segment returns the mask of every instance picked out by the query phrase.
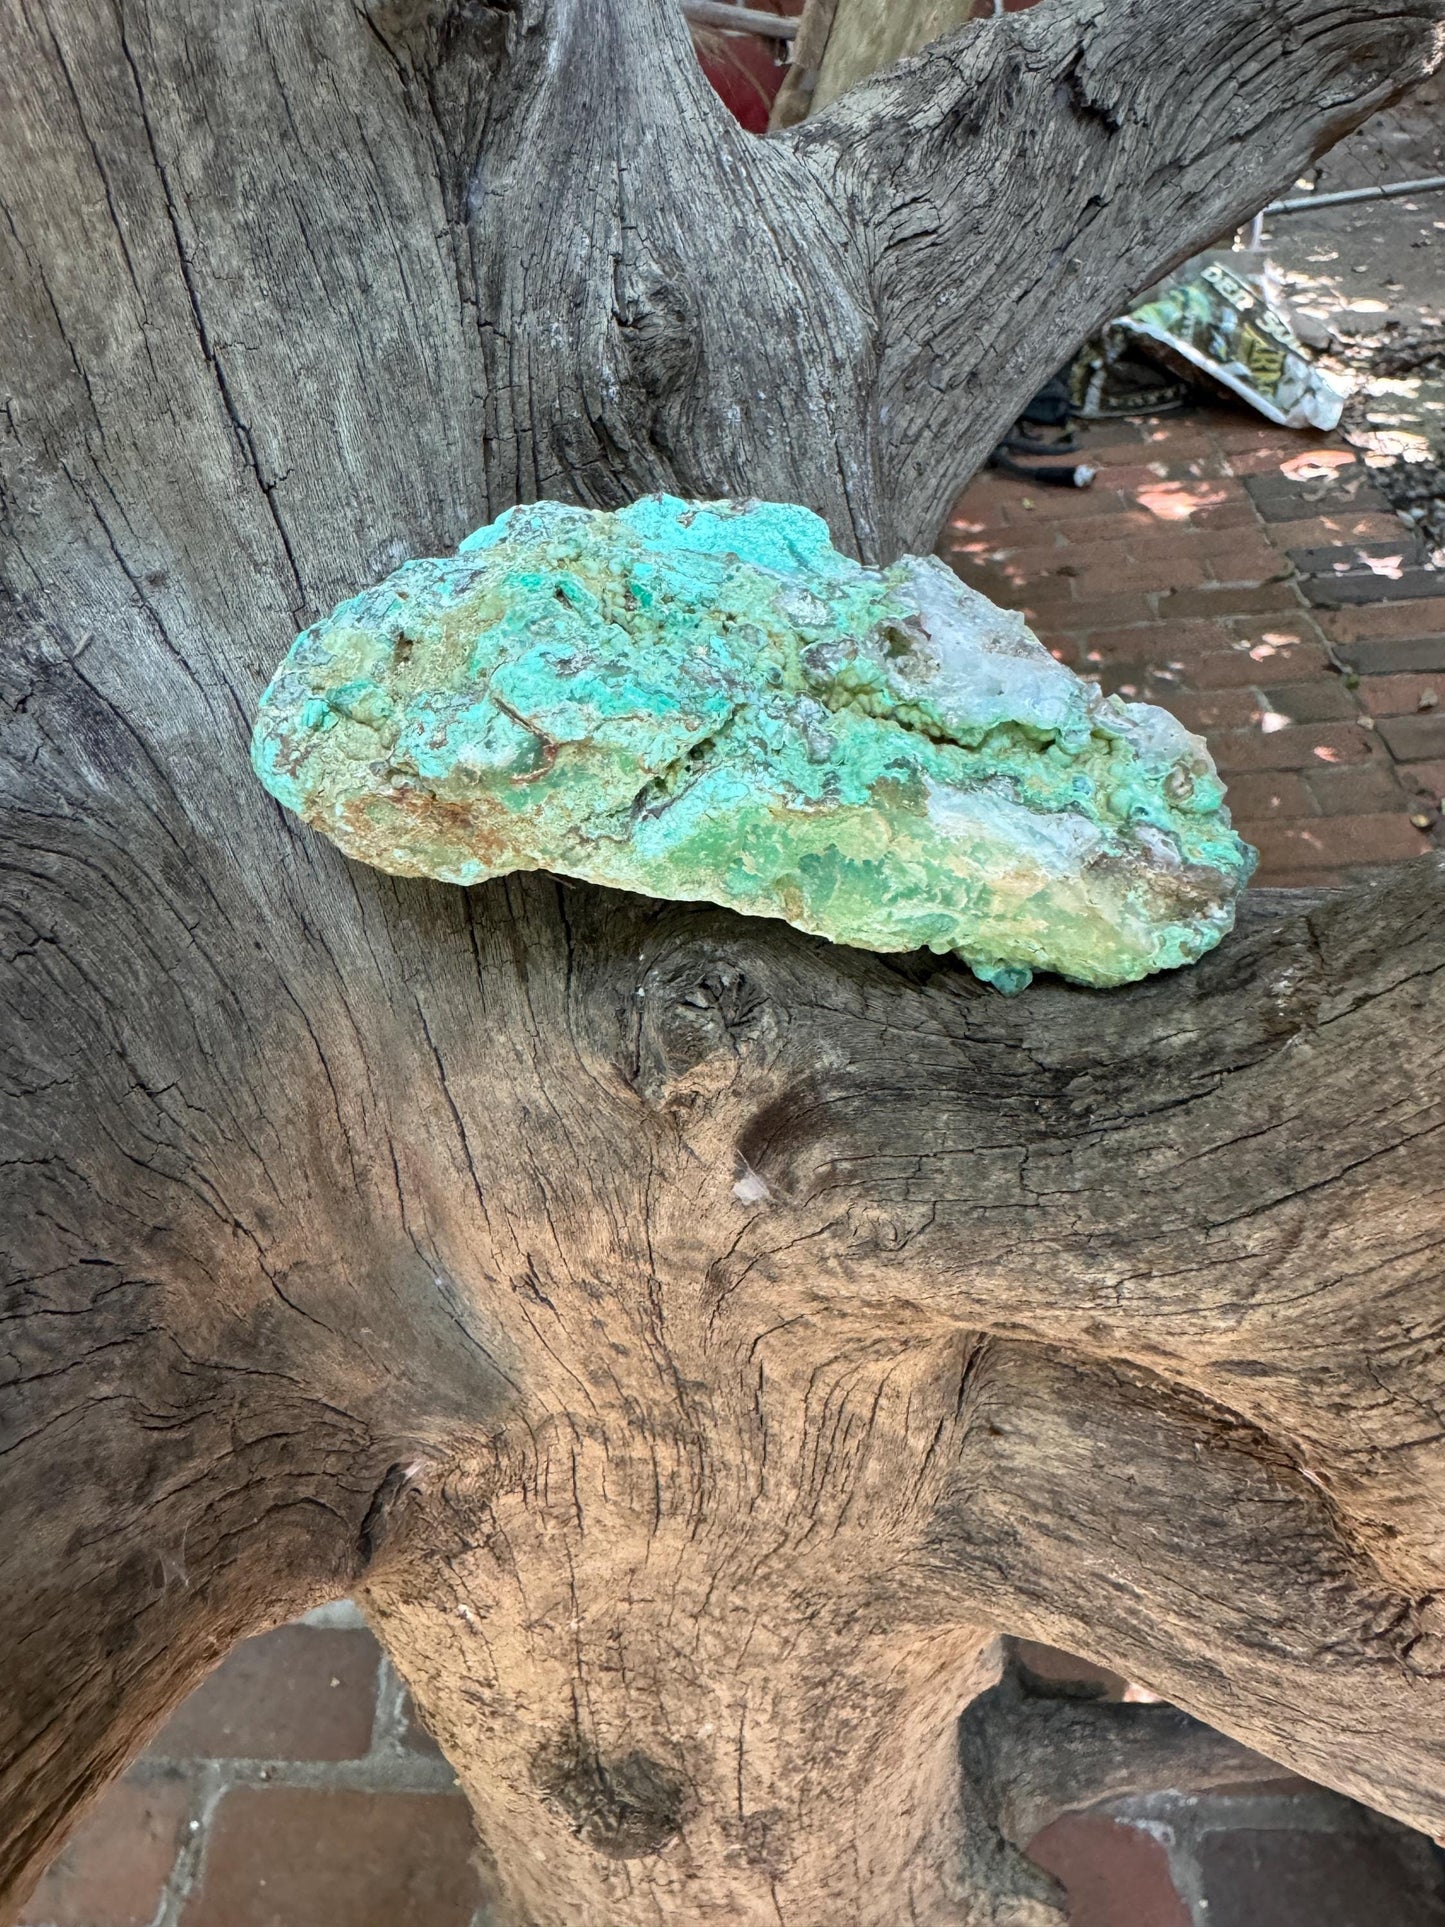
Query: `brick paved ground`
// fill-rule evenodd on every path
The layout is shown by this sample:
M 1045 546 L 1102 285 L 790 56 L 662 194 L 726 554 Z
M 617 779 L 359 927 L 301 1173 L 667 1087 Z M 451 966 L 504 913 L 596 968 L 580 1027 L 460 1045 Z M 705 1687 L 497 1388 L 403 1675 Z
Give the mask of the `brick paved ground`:
M 79 1828 L 21 1917 L 25 1927 L 487 1927 L 469 1814 L 448 1766 L 415 1720 L 408 1697 L 353 1609 L 344 1603 L 241 1646 L 185 1704 L 142 1759 Z M 1445 1920 L 1445 1863 L 1432 1845 L 1341 1797 L 1281 1772 L 1278 1778 L 1225 1794 L 1179 1792 L 1123 1801 L 1054 1822 L 1034 1843 L 1034 1855 L 1069 1889 L 1075 1927 L 1441 1927 Z M 1065 1654 L 1027 1643 L 1020 1649 L 1039 1691 L 1118 1698 L 1131 1691 L 1123 1680 Z
M 1445 1920 L 1445 1858 L 1432 1843 L 1343 1797 L 1280 1769 L 1275 1778 L 1221 1793 L 1177 1791 L 1116 1800 L 1057 1820 L 1036 1837 L 1029 1851 L 1068 1891 L 1071 1927 L 1441 1927 Z M 1142 1696 L 1122 1678 L 1058 1650 L 1022 1640 L 1016 1647 L 1034 1691 L 1112 1700 Z
M 1021 610 L 1056 654 L 1112 691 L 1162 703 L 1206 737 L 1229 788 L 1237 825 L 1261 853 L 1260 882 L 1283 885 L 1339 881 L 1359 868 L 1409 858 L 1441 840 L 1440 799 L 1445 786 L 1445 580 L 1375 488 L 1370 467 L 1338 438 L 1279 430 L 1221 409 L 1151 423 L 1098 425 L 1084 432 L 1084 455 L 1099 471 L 1094 487 L 1074 492 L 986 473 L 959 500 L 940 547 L 965 579 L 998 602 Z
M 185 1703 L 139 1762 L 78 1829 L 21 1916 L 23 1927 L 389 1927 L 480 1927 L 485 1918 L 469 1811 L 447 1763 L 415 1718 L 408 1696 L 353 1607 L 345 1602 L 241 1646 Z

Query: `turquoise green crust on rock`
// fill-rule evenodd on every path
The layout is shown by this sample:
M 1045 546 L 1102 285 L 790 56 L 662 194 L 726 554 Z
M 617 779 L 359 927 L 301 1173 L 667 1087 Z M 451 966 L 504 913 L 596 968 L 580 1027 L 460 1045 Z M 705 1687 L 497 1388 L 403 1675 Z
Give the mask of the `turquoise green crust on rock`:
M 1196 960 L 1229 929 L 1255 857 L 1233 831 L 1206 747 L 1163 710 L 1106 696 L 1053 659 L 1015 614 L 995 608 L 933 558 L 908 557 L 877 571 L 835 552 L 823 521 L 799 506 L 653 496 L 612 515 L 547 503 L 514 509 L 465 540 L 454 557 L 412 561 L 299 636 L 263 698 L 254 734 L 253 765 L 272 795 L 352 856 L 389 872 L 466 884 L 537 868 L 669 899 L 713 901 L 868 949 L 952 951 L 999 988 L 1018 989 L 1041 967 L 1088 985 L 1111 986 Z

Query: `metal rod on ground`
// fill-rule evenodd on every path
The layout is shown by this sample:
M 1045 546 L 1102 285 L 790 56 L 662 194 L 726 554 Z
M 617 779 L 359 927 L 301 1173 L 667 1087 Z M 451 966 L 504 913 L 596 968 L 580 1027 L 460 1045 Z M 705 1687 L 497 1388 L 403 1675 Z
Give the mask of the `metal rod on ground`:
M 1333 206 L 1435 191 L 1445 190 L 1445 175 L 1416 180 L 1392 183 L 1376 186 L 1287 199 L 1269 204 L 1262 212 L 1268 215 L 1297 213 L 1324 206 Z
M 682 0 L 682 12 L 690 22 L 727 30 L 751 33 L 776 39 L 791 39 L 796 35 L 799 23 L 796 17 L 778 15 L 729 3 L 729 0 Z

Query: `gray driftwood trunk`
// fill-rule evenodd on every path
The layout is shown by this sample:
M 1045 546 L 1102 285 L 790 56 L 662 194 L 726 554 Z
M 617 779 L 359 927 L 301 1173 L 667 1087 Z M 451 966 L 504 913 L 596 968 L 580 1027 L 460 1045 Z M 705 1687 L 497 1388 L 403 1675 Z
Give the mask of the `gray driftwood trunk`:
M 254 700 L 296 628 L 409 555 L 441 552 L 516 499 L 746 492 L 811 502 L 867 558 L 929 545 L 958 482 L 1077 339 L 1145 282 L 1249 212 L 1436 61 L 1445 0 L 1063 0 L 962 33 L 766 144 L 730 125 L 698 76 L 673 0 L 6 0 L 0 52 L 0 516 L 3 520 L 3 1213 L 7 1295 L 0 1363 L 0 1889 L 16 1904 L 79 1810 L 236 1639 L 357 1588 L 473 1797 L 509 1917 L 532 1927 L 877 1927 L 1053 1921 L 1051 1890 L 1007 1843 L 1090 1792 L 1178 1771 L 1187 1727 L 1147 1708 L 1053 1722 L 994 1679 L 997 1629 L 1037 1635 L 1124 1670 L 1245 1744 L 1437 1833 L 1445 1824 L 1445 1314 L 1440 1281 L 1444 874 L 1429 864 L 1330 902 L 1261 899 L 1239 934 L 1198 968 L 1103 996 L 1045 983 L 1007 1002 L 946 961 L 851 954 L 783 928 L 527 876 L 468 892 L 369 874 L 283 816 L 246 767 Z

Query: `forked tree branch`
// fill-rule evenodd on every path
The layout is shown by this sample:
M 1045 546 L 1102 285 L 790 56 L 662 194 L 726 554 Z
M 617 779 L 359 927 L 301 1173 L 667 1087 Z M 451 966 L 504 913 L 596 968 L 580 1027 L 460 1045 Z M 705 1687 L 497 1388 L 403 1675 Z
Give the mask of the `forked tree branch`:
M 249 777 L 245 743 L 258 692 L 299 625 L 412 554 L 436 554 L 517 498 L 748 491 L 812 502 L 864 553 L 926 541 L 958 449 L 978 449 L 1089 310 L 1274 181 L 1425 63 L 1434 0 L 1391 12 L 1360 80 L 1343 71 L 1366 36 L 1357 4 L 1298 31 L 1298 72 L 1225 0 L 1121 0 L 1117 17 L 1189 73 L 1203 20 L 1209 99 L 1182 113 L 1107 16 L 1060 1 L 872 86 L 798 140 L 751 141 L 709 99 L 672 0 L 524 0 L 506 12 L 403 0 L 13 5 L 0 69 L 0 333 L 23 373 L 1 408 L 4 1179 L 3 1876 L 14 1894 L 64 1824 L 226 1642 L 328 1589 L 375 1580 L 401 1493 L 431 1564 L 394 1635 L 433 1715 L 448 1709 L 480 1786 L 488 1745 L 510 1745 L 512 1823 L 542 1829 L 533 1730 L 572 1704 L 707 1788 L 697 1856 L 599 1863 L 556 1821 L 582 1890 L 690 1877 L 776 1921 L 781 1810 L 809 1780 L 788 1918 L 813 1926 L 859 1865 L 831 1781 L 843 1705 L 880 1919 L 897 1910 L 891 1878 L 949 1835 L 949 1729 L 995 1623 L 1113 1661 L 1199 1715 L 1409 1819 L 1439 1815 L 1441 1726 L 1440 941 L 1445 880 L 1430 863 L 1378 891 L 1254 925 L 1196 969 L 1105 997 L 1044 984 L 1009 1004 L 939 959 L 863 957 L 760 923 L 525 877 L 465 893 L 366 873 L 280 815 Z M 873 1791 L 877 1734 L 890 1744 L 911 1835 Z M 499 1618 L 458 1646 L 468 1588 L 500 1598 Z M 1061 154 L 1060 215 L 1007 187 L 1038 180 Z M 648 1589 L 669 1558 L 686 1611 Z M 747 1748 L 730 1704 L 748 1656 Z M 757 1810 L 734 1817 L 745 1749 Z
M 989 1617 L 1121 1670 L 1268 1757 L 1438 1836 L 1445 1830 L 1445 1676 L 1435 1599 L 1384 1584 L 1329 1504 L 1276 1444 L 1201 1401 L 1192 1406 L 1150 1376 L 1061 1360 L 1040 1350 L 1001 1346 L 980 1370 L 973 1438 L 937 1519 L 936 1556 Z M 1018 1754 L 1023 1786 L 1015 1826 L 1025 1828 L 1032 1811 L 1027 1754 Z
M 823 170 L 867 246 L 881 340 L 878 397 L 885 484 L 907 542 L 931 541 L 954 494 L 1022 404 L 1090 333 L 1160 275 L 1252 214 L 1324 150 L 1435 67 L 1445 49 L 1443 0 L 1357 1 L 1325 7 L 1302 0 L 1051 0 L 1047 6 L 974 23 L 847 93 L 788 137 L 799 154 Z
M 1278 1777 L 1274 1764 L 1168 1705 L 1121 1704 L 1034 1696 L 1023 1684 L 1010 1639 L 1004 1641 L 1002 1674 L 997 1684 L 971 1701 L 959 1724 L 960 1850 L 966 1876 L 979 1899 L 967 1916 L 971 1927 L 1063 1927 L 1068 1917 L 1066 1896 L 1028 1854 L 1033 1841 L 1046 1826 L 1063 1816 L 1119 1797 L 1179 1789 L 1195 1791 Z
M 952 976 L 917 988 L 851 967 L 824 1009 L 809 1008 L 806 973 L 791 974 L 776 946 L 756 989 L 790 1017 L 773 1061 L 755 1074 L 778 1095 L 764 1105 L 751 1079 L 701 1130 L 722 1125 L 767 1195 L 710 1282 L 723 1299 L 757 1279 L 829 1279 L 839 1293 L 906 1294 L 932 1312 L 1001 1333 L 1124 1360 L 1228 1406 L 1263 1433 L 1295 1439 L 1304 1466 L 1395 1586 L 1424 1596 L 1445 1582 L 1445 1519 L 1441 1516 L 1440 1355 L 1436 1330 L 1445 1032 L 1440 933 L 1445 914 L 1445 862 L 1432 856 L 1361 892 L 1279 919 L 1264 915 L 1192 970 L 1106 996 L 1048 985 L 1019 1003 L 973 997 Z M 902 1056 L 889 1048 L 890 1029 L 914 1039 Z M 648 1004 L 648 1028 L 663 1024 L 666 1000 Z
M 747 988 L 741 1019 L 694 1008 L 705 965 L 689 945 L 645 978 L 641 1088 L 659 1104 L 686 1103 L 689 1152 L 661 1243 L 704 1261 L 688 1225 L 708 1218 L 710 1188 L 742 1168 L 758 1201 L 707 1284 L 718 1309 L 744 1322 L 824 1303 L 838 1321 L 941 1319 L 999 1335 L 964 1368 L 951 1440 L 957 1468 L 936 1496 L 938 1571 L 958 1573 L 960 1607 L 1112 1665 L 1275 1758 L 1437 1831 L 1443 1818 L 1442 1677 L 1442 1368 L 1438 1315 L 1445 865 L 1430 858 L 1363 894 L 1255 925 L 1190 972 L 1109 996 L 1049 987 L 1015 1003 L 973 995 L 952 975 L 836 956 L 822 1000 L 792 942 L 727 952 Z

